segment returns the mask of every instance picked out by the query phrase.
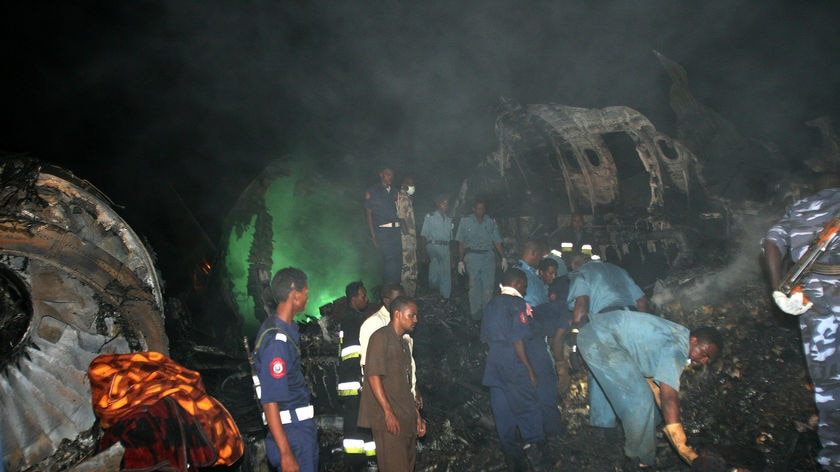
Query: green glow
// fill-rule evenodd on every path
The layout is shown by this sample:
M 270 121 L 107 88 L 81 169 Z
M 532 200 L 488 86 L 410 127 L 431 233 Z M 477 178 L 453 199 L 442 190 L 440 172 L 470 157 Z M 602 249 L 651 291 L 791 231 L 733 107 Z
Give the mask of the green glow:
M 298 315 L 297 320 L 302 322 L 308 316 L 319 318 L 319 307 L 343 296 L 345 287 L 350 281 L 363 280 L 369 289 L 380 282 L 377 255 L 368 239 L 362 200 L 364 188 L 352 186 L 342 186 L 319 177 L 300 164 L 286 176 L 277 177 L 269 183 L 262 200 L 271 218 L 272 250 L 270 257 L 271 274 L 282 268 L 292 266 L 302 269 L 307 275 L 310 289 L 306 315 Z M 249 272 L 249 254 L 255 242 L 257 215 L 236 215 L 241 231 L 232 228 L 228 230 L 227 250 L 223 263 L 224 276 L 229 282 L 231 296 L 243 321 L 243 334 L 254 335 L 260 324 L 254 314 L 254 300 L 247 292 Z

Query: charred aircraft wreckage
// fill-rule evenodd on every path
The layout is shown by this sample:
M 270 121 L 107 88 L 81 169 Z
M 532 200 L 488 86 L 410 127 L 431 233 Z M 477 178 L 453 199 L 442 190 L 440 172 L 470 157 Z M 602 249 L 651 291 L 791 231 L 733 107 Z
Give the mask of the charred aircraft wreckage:
M 690 284 L 701 291 L 720 269 L 697 266 L 697 252 L 723 248 L 738 249 L 739 236 L 755 244 L 755 235 L 737 233 L 745 215 L 758 213 L 727 198 L 727 186 L 706 185 L 700 163 L 709 164 L 734 152 L 743 157 L 746 142 L 721 118 L 691 98 L 682 68 L 658 54 L 674 83 L 671 101 L 680 122 L 680 140 L 664 135 L 640 112 L 626 107 L 586 109 L 556 104 L 523 105 L 503 98 L 495 126 L 500 145 L 463 182 L 452 205 L 456 217 L 466 215 L 473 198 L 483 197 L 504 229 L 506 251 L 514 258 L 523 240 L 536 237 L 558 246 L 557 233 L 573 213 L 583 213 L 594 234 L 595 252 L 625 267 L 653 267 L 651 280 L 640 282 L 664 316 L 689 326 L 716 324 L 729 344 L 751 343 L 748 349 L 732 348 L 726 358 L 684 382 L 681 389 L 684 422 L 693 445 L 721 453 L 730 466 L 746 470 L 818 470 L 812 459 L 815 446 L 812 400 L 795 324 L 779 320 L 768 301 L 759 273 L 738 273 L 739 284 L 716 290 L 715 297 L 682 297 L 675 292 Z M 217 305 L 209 315 L 165 300 L 153 253 L 94 186 L 65 170 L 22 156 L 6 155 L 0 163 L 0 323 L 0 412 L 4 463 L 7 471 L 119 470 L 120 449 L 99 450 L 102 432 L 92 409 L 88 366 L 99 354 L 158 351 L 199 371 L 209 392 L 229 409 L 245 442 L 245 455 L 228 470 L 267 471 L 261 439 L 266 435 L 250 380 L 251 372 L 241 338 L 270 312 L 263 289 L 282 249 L 271 243 L 271 216 L 264 204 L 273 179 L 290 176 L 270 166 L 245 192 L 227 220 L 233 234 L 242 235 L 241 221 L 254 224 L 241 293 L 221 269 L 231 252 L 224 243 L 203 296 Z M 418 445 L 418 470 L 505 470 L 496 442 L 487 391 L 480 386 L 484 350 L 473 327 L 463 322 L 463 292 L 455 291 L 452 302 L 428 294 L 417 297 L 422 319 L 415 335 L 415 355 L 429 433 Z M 339 291 L 302 325 L 303 362 L 316 407 L 323 470 L 343 471 L 341 444 L 341 401 L 337 394 L 338 321 L 344 304 Z M 567 434 L 554 446 L 560 459 L 553 470 L 586 471 L 621 470 L 621 443 L 587 427 L 586 373 L 578 370 L 562 406 Z M 658 470 L 688 470 L 662 439 L 657 457 Z M 696 126 L 697 130 L 727 132 L 726 146 L 715 148 L 721 141 L 684 133 L 697 118 L 717 126 Z M 211 333 L 199 340 L 172 326 L 203 323 Z M 779 214 L 782 204 L 798 195 L 794 188 L 778 199 L 765 193 L 772 214 Z M 821 155 L 814 165 L 831 167 L 838 155 Z M 820 120 L 818 125 L 831 145 L 831 126 Z

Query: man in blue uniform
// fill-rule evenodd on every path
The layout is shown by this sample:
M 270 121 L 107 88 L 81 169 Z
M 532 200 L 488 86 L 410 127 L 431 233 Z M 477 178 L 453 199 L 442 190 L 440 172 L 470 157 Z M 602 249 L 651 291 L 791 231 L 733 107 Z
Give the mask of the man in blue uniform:
M 458 272 L 462 275 L 468 272 L 469 299 L 470 311 L 472 320 L 480 320 L 484 308 L 492 297 L 495 288 L 496 272 L 495 251 L 499 254 L 501 261 L 501 268 L 504 273 L 509 267 L 501 244 L 502 239 L 495 221 L 486 214 L 485 202 L 478 200 L 472 206 L 472 214 L 460 220 L 455 238 L 459 243 L 459 253 Z
M 450 242 L 452 238 L 452 230 L 453 226 L 451 218 L 447 215 L 448 205 L 448 196 L 439 194 L 435 199 L 436 211 L 429 213 L 425 216 L 421 232 L 421 251 L 424 255 L 424 259 L 429 263 L 428 276 L 428 284 L 430 289 L 438 291 L 443 298 L 448 299 L 451 294 L 451 259 Z
M 528 280 L 520 269 L 511 268 L 503 274 L 501 294 L 493 299 L 486 307 L 481 321 L 481 340 L 489 347 L 482 384 L 490 388 L 490 401 L 501 449 L 508 465 L 512 471 L 526 471 L 528 459 L 533 459 L 532 467 L 541 467 L 541 456 L 545 441 L 536 386 L 538 381 L 525 348 L 525 340 L 531 337 L 532 312 L 530 307 L 521 296 L 528 291 Z M 517 428 L 524 445 L 517 444 Z
M 305 472 L 318 472 L 318 460 L 317 426 L 314 421 L 314 410 L 310 402 L 310 393 L 301 366 L 299 343 L 300 334 L 293 316 L 304 311 L 308 300 L 307 276 L 300 269 L 286 268 L 277 272 L 271 282 L 271 292 L 277 304 L 274 316 L 266 319 L 259 329 L 255 346 L 254 361 L 261 387 L 261 401 L 269 431 L 266 437 L 266 455 L 272 467 L 278 471 L 299 470 Z
M 380 183 L 372 186 L 366 192 L 364 204 L 367 224 L 372 242 L 382 255 L 383 259 L 383 283 L 393 282 L 398 284 L 401 280 L 402 264 L 402 238 L 396 203 L 397 199 L 398 189 L 392 185 L 394 174 L 392 169 L 385 167 L 380 173 Z
M 538 269 L 539 276 L 548 287 L 548 302 L 535 312 L 535 318 L 542 327 L 542 333 L 549 338 L 549 347 L 554 363 L 554 367 L 557 378 L 557 388 L 558 402 L 568 392 L 570 384 L 569 364 L 566 358 L 564 341 L 565 333 L 569 330 L 571 322 L 571 312 L 568 308 L 566 301 L 569 289 L 568 273 L 564 262 L 550 256 L 542 259 L 539 264 Z
M 533 310 L 532 335 L 525 339 L 525 345 L 530 361 L 538 380 L 537 390 L 545 436 L 554 436 L 562 433 L 561 415 L 558 408 L 559 398 L 557 387 L 557 376 L 554 365 L 554 360 L 549 351 L 547 341 L 548 337 L 553 336 L 556 329 L 551 329 L 555 324 L 555 312 L 549 303 L 547 286 L 538 273 L 539 264 L 544 258 L 546 252 L 542 243 L 534 240 L 529 240 L 524 243 L 520 259 L 514 267 L 524 272 L 527 278 L 528 289 L 523 298 Z
M 625 310 L 589 314 L 589 324 L 581 328 L 577 338 L 577 345 L 592 374 L 605 393 L 612 408 L 621 420 L 625 436 L 624 455 L 643 467 L 655 465 L 656 445 L 655 430 L 660 414 L 665 423 L 664 433 L 682 459 L 691 464 L 698 456 L 686 442 L 686 436 L 681 421 L 678 395 L 681 375 L 688 364 L 704 364 L 717 358 L 722 347 L 722 339 L 719 332 L 713 328 L 702 328 L 692 331 L 676 323 L 649 314 Z
M 636 284 L 625 270 L 613 264 L 598 260 L 592 261 L 586 254 L 576 253 L 570 259 L 574 272 L 571 281 L 569 293 L 567 300 L 572 311 L 572 333 L 582 325 L 591 313 L 607 313 L 630 310 L 642 312 L 647 311 L 647 299 L 641 288 Z M 616 416 L 598 383 L 593 382 L 590 372 L 588 387 L 590 406 L 590 424 L 597 427 L 612 428 L 616 427 Z
M 345 292 L 347 303 L 347 307 L 340 321 L 340 360 L 338 372 L 338 395 L 342 399 L 344 420 L 343 425 L 344 438 L 342 443 L 345 455 L 344 461 L 349 470 L 360 470 L 367 462 L 368 456 L 376 454 L 374 449 L 364 447 L 373 441 L 369 432 L 358 428 L 357 423 L 362 378 L 360 365 L 361 349 L 359 338 L 360 327 L 365 317 L 364 311 L 368 304 L 367 290 L 360 280 L 347 285 Z
M 819 192 L 793 204 L 782 219 L 770 228 L 762 242 L 772 286 L 774 290 L 773 298 L 782 310 L 798 317 L 807 366 L 814 385 L 815 402 L 819 415 L 818 434 L 823 447 L 816 460 L 825 470 L 840 471 L 840 384 L 837 380 L 837 373 L 840 369 L 840 278 L 837 268 L 840 263 L 840 241 L 835 240 L 818 260 L 818 265 L 800 281 L 803 292 L 790 297 L 777 290 L 782 278 L 782 259 L 788 252 L 794 262 L 799 260 L 825 225 L 840 211 L 840 182 L 830 177 L 818 183 Z

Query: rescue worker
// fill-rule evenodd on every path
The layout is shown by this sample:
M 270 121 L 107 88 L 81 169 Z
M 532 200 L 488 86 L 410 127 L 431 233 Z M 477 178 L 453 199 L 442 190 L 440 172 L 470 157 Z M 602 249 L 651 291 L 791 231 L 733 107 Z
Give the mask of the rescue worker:
M 539 276 L 548 287 L 548 302 L 539 310 L 535 310 L 535 318 L 542 327 L 544 335 L 550 339 L 549 346 L 553 359 L 557 382 L 557 391 L 558 399 L 564 398 L 569 389 L 570 383 L 569 365 L 565 353 L 564 337 L 571 325 L 571 312 L 568 308 L 566 301 L 569 289 L 568 273 L 564 262 L 550 256 L 542 259 L 539 264 L 538 269 Z
M 390 322 L 390 313 L 388 308 L 395 299 L 405 295 L 404 289 L 400 284 L 393 283 L 383 285 L 381 292 L 381 299 L 382 307 L 366 319 L 362 324 L 359 337 L 361 348 L 361 364 L 363 374 L 366 361 L 367 344 L 373 332 L 386 325 Z M 419 391 L 416 387 L 416 365 L 412 354 L 411 365 L 411 377 L 412 391 L 419 408 L 422 409 L 422 398 Z M 407 333 L 403 335 L 409 347 L 409 349 L 413 354 L 413 338 Z
M 654 467 L 656 452 L 656 427 L 660 414 L 665 423 L 663 431 L 682 459 L 690 465 L 699 456 L 686 442 L 686 435 L 680 419 L 679 397 L 680 377 L 687 364 L 697 365 L 716 360 L 722 348 L 722 339 L 718 330 L 708 327 L 692 331 L 676 323 L 649 314 L 627 310 L 616 310 L 610 312 L 590 313 L 590 322 L 581 328 L 577 338 L 577 345 L 592 375 L 603 390 L 611 408 L 620 419 L 624 433 L 624 456 L 641 468 Z
M 800 259 L 823 228 L 840 211 L 840 183 L 837 176 L 827 176 L 818 183 L 816 193 L 794 203 L 780 220 L 769 229 L 762 241 L 775 303 L 786 313 L 797 316 L 807 365 L 814 387 L 814 397 L 819 416 L 818 435 L 823 446 L 816 459 L 825 470 L 840 471 L 840 388 L 836 373 L 840 367 L 840 293 L 840 276 L 836 268 L 840 260 L 840 241 L 835 239 L 817 261 L 820 265 L 808 272 L 800 282 L 802 291 L 790 297 L 777 290 L 782 279 L 782 260 L 788 253 L 794 263 Z
M 522 296 L 528 289 L 528 279 L 523 271 L 512 267 L 503 274 L 500 295 L 492 299 L 485 309 L 482 319 L 480 335 L 481 341 L 489 346 L 482 384 L 489 388 L 491 407 L 502 453 L 511 471 L 528 471 L 528 464 L 539 470 L 543 465 L 543 453 L 545 441 L 536 387 L 538 380 L 525 348 L 525 340 L 531 336 L 532 310 Z M 517 441 L 517 430 L 523 443 L 519 445 Z
M 259 328 L 253 357 L 261 388 L 261 401 L 269 431 L 266 437 L 265 450 L 270 464 L 276 471 L 290 471 L 317 472 L 319 448 L 317 438 L 317 426 L 314 420 L 314 409 L 310 402 L 310 392 L 301 367 L 300 350 L 300 334 L 294 319 L 295 315 L 304 311 L 308 300 L 308 287 L 306 274 L 301 270 L 289 267 L 278 271 L 273 278 L 270 286 L 271 294 L 277 302 L 275 316 L 267 318 Z
M 556 436 L 563 432 L 559 408 L 559 396 L 557 388 L 558 377 L 555 370 L 554 361 L 548 349 L 547 339 L 555 334 L 556 314 L 549 302 L 547 287 L 537 270 L 546 253 L 542 242 L 530 240 L 524 243 L 520 259 L 514 266 L 525 273 L 528 284 L 528 292 L 523 294 L 524 299 L 533 310 L 531 336 L 525 339 L 525 345 L 530 361 L 538 380 L 537 391 L 545 436 Z M 553 271 L 556 273 L 556 262 Z
M 647 311 L 647 299 L 641 288 L 636 284 L 625 270 L 613 264 L 598 260 L 591 260 L 587 254 L 575 253 L 570 260 L 574 270 L 567 299 L 572 315 L 571 333 L 575 333 L 592 314 L 612 313 L 621 311 L 642 312 Z M 616 416 L 598 383 L 593 382 L 590 372 L 588 387 L 590 406 L 590 425 L 603 428 L 616 428 Z M 576 337 L 567 334 L 570 338 L 570 343 L 574 344 Z
M 368 304 L 367 290 L 360 280 L 347 285 L 345 291 L 347 306 L 340 323 L 338 386 L 338 394 L 343 404 L 343 430 L 344 436 L 343 440 L 344 460 L 348 470 L 361 470 L 366 463 L 369 456 L 375 455 L 375 448 L 370 446 L 373 440 L 369 432 L 357 427 L 357 422 L 362 381 L 360 360 L 361 356 L 361 346 L 359 340 L 359 334 L 362 323 L 365 317 L 364 311 Z M 365 444 L 370 445 L 366 450 Z
M 448 205 L 448 196 L 439 194 L 435 199 L 436 211 L 429 213 L 425 216 L 421 231 L 421 251 L 424 255 L 424 260 L 429 264 L 428 273 L 428 284 L 430 289 L 438 291 L 442 298 L 449 299 L 451 294 L 451 272 L 452 268 L 450 244 L 453 226 L 451 218 L 447 215 Z
M 364 205 L 367 225 L 373 245 L 378 249 L 383 259 L 383 283 L 392 282 L 399 283 L 402 270 L 402 255 L 401 224 L 398 217 L 396 203 L 398 190 L 392 187 L 394 173 L 391 168 L 385 167 L 379 174 L 380 182 L 368 188 L 365 197 Z
M 388 325 L 379 329 L 371 335 L 366 353 L 365 376 L 358 418 L 358 425 L 372 429 L 377 451 L 378 469 L 383 472 L 409 472 L 414 470 L 416 458 L 416 438 L 426 435 L 426 425 L 411 393 L 411 377 L 409 373 L 413 356 L 403 336 L 413 330 L 418 322 L 417 304 L 405 297 L 398 297 L 390 305 L 391 319 Z
M 494 219 L 486 215 L 485 201 L 477 200 L 472 207 L 472 214 L 461 219 L 457 229 L 455 239 L 459 244 L 458 254 L 459 258 L 457 269 L 460 275 L 468 274 L 469 302 L 471 319 L 477 321 L 481 319 L 484 308 L 491 299 L 495 289 L 496 271 L 495 252 L 499 255 L 502 272 L 508 270 L 508 263 L 502 247 L 502 239 Z
M 401 283 L 405 290 L 407 295 L 412 297 L 415 295 L 418 275 L 417 258 L 417 237 L 415 217 L 413 205 L 413 196 L 416 190 L 412 176 L 405 176 L 397 196 L 397 214 L 400 222 L 402 247 L 402 258 Z

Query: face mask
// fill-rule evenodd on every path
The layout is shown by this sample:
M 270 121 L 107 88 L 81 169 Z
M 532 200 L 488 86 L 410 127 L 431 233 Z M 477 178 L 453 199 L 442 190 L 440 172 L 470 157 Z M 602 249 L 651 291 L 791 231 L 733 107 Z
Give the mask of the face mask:
M 415 187 L 413 186 L 408 186 L 407 190 L 406 191 L 409 196 L 413 195 L 415 192 Z

